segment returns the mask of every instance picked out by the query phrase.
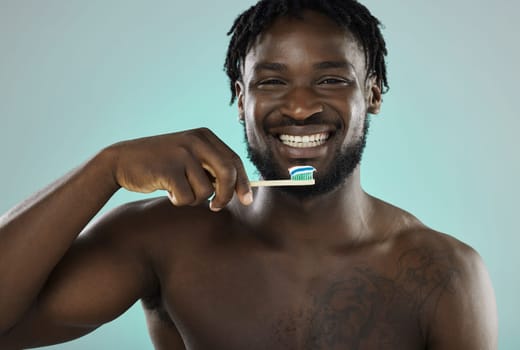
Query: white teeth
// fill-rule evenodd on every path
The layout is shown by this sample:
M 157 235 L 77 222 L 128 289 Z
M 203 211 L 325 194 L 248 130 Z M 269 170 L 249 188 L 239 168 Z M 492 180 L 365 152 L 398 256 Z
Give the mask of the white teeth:
M 325 143 L 329 136 L 329 133 L 320 133 L 317 134 L 301 136 L 282 134 L 279 137 L 283 144 L 291 147 L 300 148 L 305 148 L 316 147 L 321 145 Z

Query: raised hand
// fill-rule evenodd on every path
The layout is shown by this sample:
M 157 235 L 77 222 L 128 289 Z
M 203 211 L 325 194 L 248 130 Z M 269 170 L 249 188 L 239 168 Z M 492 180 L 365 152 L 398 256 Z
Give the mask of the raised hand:
M 113 169 L 114 179 L 119 186 L 134 192 L 148 193 L 158 190 L 167 190 L 172 203 L 177 206 L 188 205 L 198 205 L 206 200 L 214 193 L 216 194 L 209 204 L 212 210 L 217 211 L 226 206 L 236 192 L 242 204 L 249 205 L 252 201 L 252 193 L 249 185 L 249 181 L 242 162 L 238 155 L 217 137 L 213 132 L 205 128 L 191 130 L 119 142 L 106 148 L 114 156 Z

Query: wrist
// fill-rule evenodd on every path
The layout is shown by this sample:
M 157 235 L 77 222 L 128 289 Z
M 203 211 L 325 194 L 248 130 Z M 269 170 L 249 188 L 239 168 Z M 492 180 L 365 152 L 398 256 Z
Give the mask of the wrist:
M 117 152 L 115 148 L 110 146 L 103 149 L 97 154 L 96 154 L 92 160 L 93 165 L 100 173 L 101 179 L 106 182 L 110 189 L 114 192 L 121 188 L 121 187 L 117 181 L 116 175 L 117 163 Z

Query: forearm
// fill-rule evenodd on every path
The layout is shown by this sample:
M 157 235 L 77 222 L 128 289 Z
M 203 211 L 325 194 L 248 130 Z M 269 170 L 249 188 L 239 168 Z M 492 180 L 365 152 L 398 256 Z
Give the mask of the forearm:
M 81 231 L 119 188 L 112 174 L 112 156 L 109 150 L 104 150 L 91 159 L 29 198 L 0 217 L 0 333 L 14 325 L 28 309 L 37 296 L 51 272 Z

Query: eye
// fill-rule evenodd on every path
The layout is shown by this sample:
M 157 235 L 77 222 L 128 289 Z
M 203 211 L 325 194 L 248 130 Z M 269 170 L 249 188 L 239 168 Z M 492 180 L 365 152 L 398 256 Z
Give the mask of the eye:
M 272 78 L 270 79 L 263 80 L 258 83 L 259 86 L 264 85 L 283 85 L 284 83 L 283 81 L 279 79 Z
M 327 85 L 347 85 L 349 82 L 347 80 L 339 78 L 325 78 L 318 81 L 318 84 Z

